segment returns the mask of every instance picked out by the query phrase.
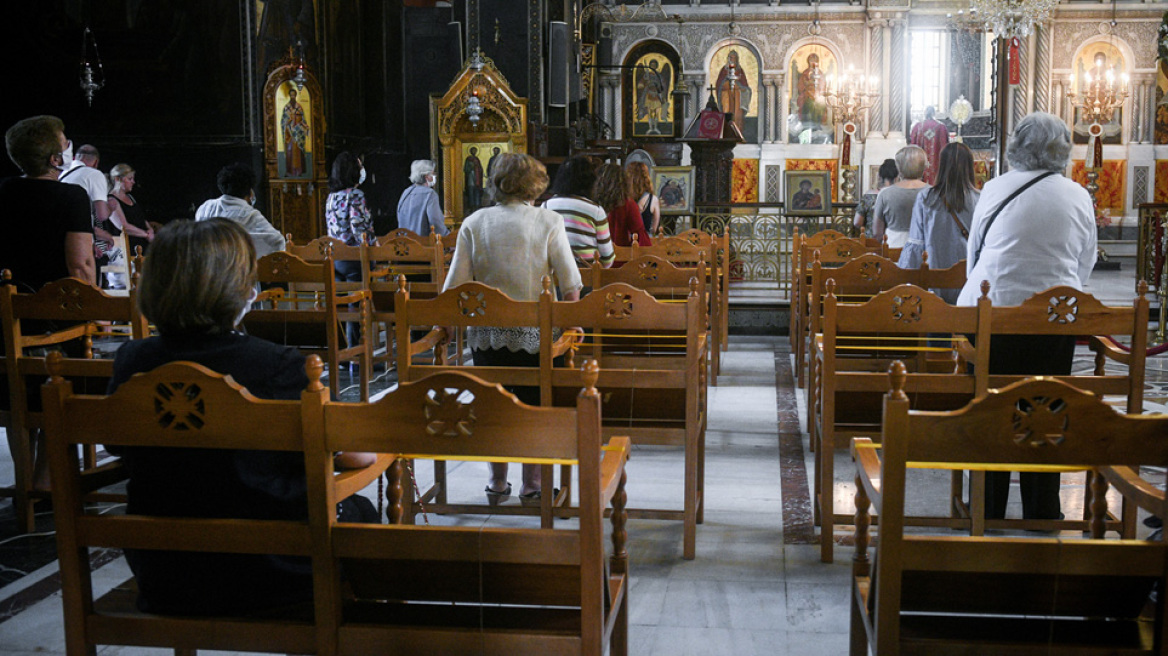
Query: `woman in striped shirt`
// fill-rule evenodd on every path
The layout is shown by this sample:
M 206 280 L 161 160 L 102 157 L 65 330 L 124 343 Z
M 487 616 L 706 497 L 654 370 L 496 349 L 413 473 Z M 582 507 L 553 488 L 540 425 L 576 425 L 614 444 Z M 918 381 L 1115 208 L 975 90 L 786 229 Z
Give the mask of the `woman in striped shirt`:
M 589 266 L 597 259 L 604 268 L 612 266 L 615 256 L 605 209 L 588 197 L 592 194 L 598 168 L 591 158 L 584 156 L 575 156 L 563 163 L 557 172 L 551 190 L 553 197 L 545 202 L 544 207 L 558 213 L 563 217 L 568 238 L 575 259 L 583 266 Z

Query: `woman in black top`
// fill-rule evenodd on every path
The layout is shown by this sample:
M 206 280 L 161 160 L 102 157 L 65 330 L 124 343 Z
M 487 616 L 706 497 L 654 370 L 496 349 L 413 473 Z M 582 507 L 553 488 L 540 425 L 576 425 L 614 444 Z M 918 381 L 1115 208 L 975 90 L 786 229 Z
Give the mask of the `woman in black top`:
M 136 184 L 136 172 L 129 164 L 121 163 L 112 168 L 109 175 L 112 182 L 112 188 L 109 198 L 111 215 L 121 224 L 127 237 L 129 257 L 136 256 L 139 245 L 144 255 L 155 234 L 146 217 L 145 212 L 131 194 Z
M 641 214 L 643 225 L 650 235 L 658 235 L 660 228 L 660 206 L 658 198 L 652 193 L 653 189 L 652 181 L 648 167 L 645 163 L 635 161 L 629 163 L 626 168 L 626 175 L 629 187 L 628 194 L 630 198 L 635 199 Z
M 294 348 L 278 345 L 234 331 L 254 297 L 257 268 L 254 244 L 245 229 L 224 218 L 198 222 L 176 221 L 159 230 L 141 276 L 139 301 L 143 314 L 157 326 L 161 336 L 127 342 L 117 352 L 109 393 L 133 376 L 173 361 L 191 361 L 231 377 L 259 399 L 296 400 L 307 385 L 304 357 Z M 305 466 L 302 453 L 229 450 L 124 447 L 117 450 L 129 472 L 127 515 L 304 520 L 308 514 Z M 139 586 L 138 604 L 142 611 L 168 614 L 241 613 L 310 600 L 313 591 L 309 559 L 267 555 L 177 552 L 127 549 L 125 554 Z M 373 463 L 373 454 L 345 453 L 337 455 L 337 466 L 344 468 L 363 467 Z

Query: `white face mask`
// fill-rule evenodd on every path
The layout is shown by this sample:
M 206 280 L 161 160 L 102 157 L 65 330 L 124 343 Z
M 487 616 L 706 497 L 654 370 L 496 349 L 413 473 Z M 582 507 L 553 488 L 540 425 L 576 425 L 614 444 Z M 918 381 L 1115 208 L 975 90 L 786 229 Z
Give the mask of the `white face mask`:
M 366 179 L 366 170 L 362 167 L 360 171 L 359 177 L 358 184 L 359 185 L 364 183 Z
M 240 326 L 243 320 L 243 319 L 250 310 L 258 294 L 258 290 L 254 287 L 253 287 L 248 300 L 239 313 L 234 323 L 236 327 Z
M 433 187 L 436 183 L 436 176 L 432 173 L 427 175 L 425 178 L 425 184 L 429 187 Z
M 62 163 L 58 168 L 63 171 L 69 168 L 73 161 L 73 145 L 71 141 L 69 141 L 65 150 L 60 153 Z
M 251 206 L 254 206 L 256 202 L 257 198 L 255 194 L 254 193 L 249 197 L 248 201 Z

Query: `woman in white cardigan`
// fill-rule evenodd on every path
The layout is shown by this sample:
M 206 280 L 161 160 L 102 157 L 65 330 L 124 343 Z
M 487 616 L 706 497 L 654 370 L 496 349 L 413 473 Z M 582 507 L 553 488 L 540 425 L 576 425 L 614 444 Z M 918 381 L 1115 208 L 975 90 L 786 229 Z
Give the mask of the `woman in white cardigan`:
M 548 178 L 545 166 L 533 157 L 522 154 L 502 154 L 490 174 L 487 189 L 497 204 L 477 211 L 465 219 L 460 229 L 451 267 L 444 285 L 444 291 L 470 281 L 477 281 L 496 288 L 517 301 L 537 301 L 541 293 L 543 276 L 554 274 L 559 281 L 562 298 L 568 301 L 578 300 L 582 283 L 569 243 L 562 217 L 554 211 L 533 206 L 533 202 L 547 188 Z M 539 366 L 539 328 L 473 328 L 468 329 L 468 340 L 475 366 Z M 512 487 L 507 479 L 508 463 L 490 463 L 491 476 L 485 491 L 492 505 L 511 494 Z M 520 499 L 525 502 L 536 502 L 540 497 L 540 466 L 524 464 Z M 539 388 L 530 386 L 513 386 L 507 388 L 526 404 L 540 405 Z

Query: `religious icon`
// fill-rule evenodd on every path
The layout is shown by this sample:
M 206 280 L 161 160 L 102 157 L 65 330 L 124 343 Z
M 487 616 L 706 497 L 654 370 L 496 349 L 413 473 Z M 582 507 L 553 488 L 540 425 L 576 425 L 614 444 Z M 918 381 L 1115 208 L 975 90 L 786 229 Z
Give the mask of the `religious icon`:
M 478 156 L 478 148 L 471 146 L 469 150 L 469 154 L 465 157 L 463 169 L 464 183 L 463 194 L 464 200 L 463 204 L 465 213 L 470 214 L 481 207 L 484 188 L 484 173 L 482 163 Z
M 693 180 L 694 172 L 693 167 L 674 166 L 676 167 L 658 166 L 653 171 L 653 188 L 659 199 L 661 213 L 669 215 L 684 214 L 692 212 L 693 206 Z
M 1104 42 L 1096 42 L 1083 47 L 1075 60 L 1073 83 L 1077 97 L 1082 98 L 1087 91 L 1086 85 L 1086 76 L 1090 74 L 1093 84 L 1103 84 L 1108 71 L 1112 71 L 1117 80 L 1126 69 L 1122 53 L 1114 45 Z M 1119 144 L 1121 141 L 1123 110 L 1121 106 L 1116 108 L 1110 121 L 1102 124 L 1102 130 L 1099 136 L 1104 144 Z M 1082 119 L 1080 108 L 1074 107 L 1073 142 L 1079 144 L 1087 144 L 1090 139 L 1090 125 Z
M 486 183 L 503 153 L 513 152 L 508 142 L 472 142 L 462 144 L 461 151 L 462 170 L 461 180 L 462 217 L 468 216 L 476 210 L 493 203 L 486 190 Z
M 814 216 L 830 214 L 831 206 L 831 179 L 829 171 L 785 171 L 786 185 L 785 212 L 789 215 Z
M 758 120 L 759 112 L 759 101 L 755 91 L 758 87 L 759 66 L 757 57 L 746 46 L 736 43 L 724 46 L 715 53 L 711 61 L 709 74 L 720 109 L 739 129 L 748 143 L 757 143 L 759 138 Z
M 791 87 L 789 112 L 787 118 L 790 143 L 833 143 L 834 131 L 829 109 L 824 94 L 827 79 L 838 72 L 834 54 L 822 45 L 811 44 L 799 48 L 791 59 L 790 68 Z
M 669 61 L 664 55 L 657 53 L 649 53 L 639 59 L 634 70 L 634 134 L 638 136 L 672 136 L 673 132 L 671 105 L 671 93 L 673 85 L 673 70 Z
M 298 89 L 289 81 L 280 86 L 277 96 L 277 105 L 280 118 L 277 139 L 278 165 L 278 174 L 280 178 L 312 178 L 310 105 L 311 101 L 307 89 Z

